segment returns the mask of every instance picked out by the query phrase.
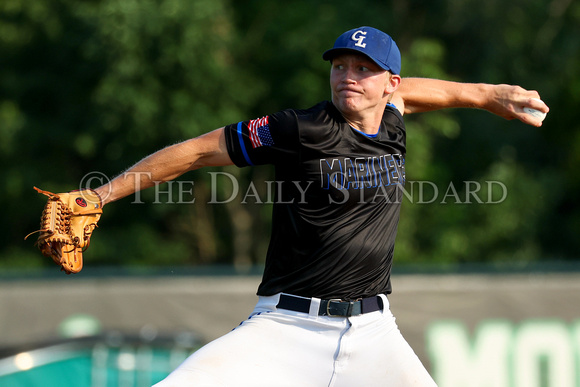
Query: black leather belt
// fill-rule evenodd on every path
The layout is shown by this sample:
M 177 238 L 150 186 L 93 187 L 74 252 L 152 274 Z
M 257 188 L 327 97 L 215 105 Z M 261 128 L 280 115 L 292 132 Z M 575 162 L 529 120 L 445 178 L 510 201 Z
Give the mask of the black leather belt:
M 383 300 L 378 296 L 365 298 L 355 301 L 344 301 L 337 299 L 321 300 L 318 312 L 318 316 L 345 317 L 349 317 L 381 310 L 383 309 Z M 311 299 L 293 296 L 285 294 L 281 294 L 277 308 L 306 313 L 310 312 Z

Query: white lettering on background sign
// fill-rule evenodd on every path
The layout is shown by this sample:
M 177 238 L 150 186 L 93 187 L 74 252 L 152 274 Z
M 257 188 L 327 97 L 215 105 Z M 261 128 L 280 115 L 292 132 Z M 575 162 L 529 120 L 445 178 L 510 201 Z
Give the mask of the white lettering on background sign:
M 569 325 L 562 321 L 555 320 L 529 320 L 517 325 L 505 320 L 486 320 L 477 327 L 471 339 L 466 325 L 459 321 L 443 321 L 432 324 L 427 330 L 427 348 L 432 366 L 432 374 L 438 385 L 448 387 L 517 387 L 521 386 L 538 387 L 546 386 L 553 387 L 576 387 L 576 378 L 580 378 L 580 373 L 575 366 L 575 359 L 580 356 L 580 321 Z

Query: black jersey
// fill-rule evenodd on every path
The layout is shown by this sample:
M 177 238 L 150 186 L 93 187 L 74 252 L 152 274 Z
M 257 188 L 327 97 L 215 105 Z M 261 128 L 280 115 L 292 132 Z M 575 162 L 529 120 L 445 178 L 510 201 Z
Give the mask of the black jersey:
M 353 299 L 391 292 L 390 275 L 403 186 L 405 181 L 405 154 L 406 132 L 401 114 L 392 106 L 387 106 L 378 133 L 371 137 L 351 127 L 331 102 L 322 102 L 307 110 L 286 110 L 258 119 L 230 125 L 225 128 L 227 146 L 230 157 L 237 166 L 274 164 L 277 193 L 273 207 L 272 230 L 263 278 L 257 294 L 267 296 L 282 292 L 308 297 Z

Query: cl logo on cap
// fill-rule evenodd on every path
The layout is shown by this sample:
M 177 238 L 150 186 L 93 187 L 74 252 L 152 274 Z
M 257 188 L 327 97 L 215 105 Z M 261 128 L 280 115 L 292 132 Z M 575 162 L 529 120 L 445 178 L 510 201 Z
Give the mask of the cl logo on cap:
M 360 36 L 362 35 L 366 35 L 367 33 L 366 31 L 358 30 L 351 36 L 352 41 L 353 40 L 356 41 L 355 46 L 362 47 L 360 48 L 364 48 L 366 47 L 366 43 L 363 43 L 363 40 L 367 37 L 365 36 Z

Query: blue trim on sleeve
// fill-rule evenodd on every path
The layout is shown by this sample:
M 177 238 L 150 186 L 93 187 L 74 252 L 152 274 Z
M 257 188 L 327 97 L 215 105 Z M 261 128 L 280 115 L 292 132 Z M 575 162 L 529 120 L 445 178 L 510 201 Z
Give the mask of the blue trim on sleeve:
M 242 122 L 239 122 L 237 126 L 237 132 L 241 150 L 245 159 L 248 164 L 253 166 L 254 165 L 251 161 L 248 154 L 243 140 L 242 131 Z
M 386 105 L 395 109 L 397 109 L 395 105 L 391 103 L 389 103 Z

